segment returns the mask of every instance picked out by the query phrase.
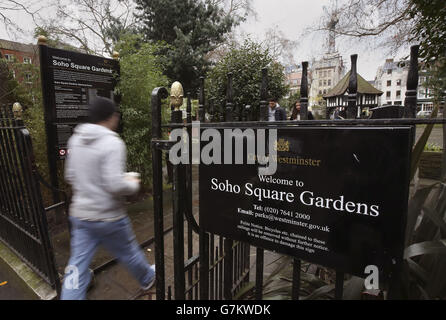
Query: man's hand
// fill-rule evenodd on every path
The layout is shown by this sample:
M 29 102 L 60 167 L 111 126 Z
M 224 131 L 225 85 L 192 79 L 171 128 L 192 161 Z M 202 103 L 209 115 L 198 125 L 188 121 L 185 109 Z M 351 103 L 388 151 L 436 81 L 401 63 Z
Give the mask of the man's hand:
M 126 180 L 131 182 L 135 182 L 139 184 L 141 183 L 141 179 L 136 177 L 130 176 L 125 176 L 125 178 Z

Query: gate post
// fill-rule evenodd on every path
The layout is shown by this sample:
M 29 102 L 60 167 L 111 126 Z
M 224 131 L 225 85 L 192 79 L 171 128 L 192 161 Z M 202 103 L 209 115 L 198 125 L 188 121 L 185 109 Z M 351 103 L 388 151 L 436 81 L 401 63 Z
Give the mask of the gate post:
M 411 46 L 410 63 L 409 70 L 407 80 L 406 90 L 406 94 L 404 105 L 404 118 L 416 118 L 417 102 L 417 91 L 419 79 L 418 72 L 418 65 L 419 45 Z M 415 144 L 416 126 L 412 125 L 413 133 L 412 144 Z
M 184 221 L 185 199 L 186 194 L 185 185 L 184 164 L 177 164 L 173 166 L 173 235 L 174 257 L 174 296 L 175 300 L 185 300 L 185 285 L 184 262 Z M 178 109 L 183 103 L 183 86 L 178 82 L 173 82 L 171 89 L 171 105 L 175 108 L 171 115 L 171 123 L 182 123 L 182 111 Z
M 357 116 L 357 60 L 358 56 L 357 54 L 353 54 L 352 56 L 351 54 L 351 71 L 349 80 L 348 91 L 348 97 L 347 118 L 350 119 L 355 119 Z
M 419 82 L 418 75 L 418 63 L 419 45 L 411 46 L 410 63 L 409 70 L 407 80 L 405 103 L 404 112 L 404 118 L 416 118 L 417 100 L 417 94 L 418 80 Z
M 204 77 L 200 77 L 199 99 L 199 108 L 198 112 L 199 116 L 199 121 L 201 122 L 205 122 L 205 101 L 204 86 L 204 82 L 205 78 Z
M 308 120 L 308 78 L 307 74 L 308 66 L 308 62 L 302 62 L 303 71 L 302 71 L 301 92 L 301 99 L 300 97 L 301 109 L 300 113 L 301 117 L 301 120 Z
M 209 235 L 203 228 L 199 228 L 199 246 L 200 268 L 199 270 L 200 274 L 200 300 L 207 300 L 209 297 Z M 199 118 L 200 122 L 205 122 L 205 110 L 204 77 L 200 77 L 199 102 Z M 203 225 L 201 219 L 202 215 L 200 214 L 200 218 L 199 225 L 202 226 Z
M 233 244 L 233 240 L 225 238 L 224 241 L 224 290 L 223 294 L 225 300 L 232 300 L 233 272 L 233 253 L 232 248 Z M 226 122 L 229 122 L 233 120 L 232 114 L 233 104 L 233 88 L 232 84 L 233 78 L 233 74 L 228 72 L 228 85 L 227 89 L 226 110 Z
M 259 117 L 259 121 L 268 121 L 268 104 L 267 100 L 268 90 L 268 69 L 263 67 L 262 72 L 262 79 L 260 95 L 261 101 L 260 100 Z
M 45 126 L 47 149 L 47 158 L 51 184 L 54 188 L 52 191 L 52 197 L 55 204 L 61 202 L 59 194 L 55 189 L 59 189 L 58 170 L 58 163 L 54 147 L 57 143 L 53 128 L 50 119 L 55 117 L 49 107 L 53 98 L 52 96 L 48 94 L 49 91 L 47 87 L 49 84 L 50 71 L 48 66 L 42 62 L 49 56 L 47 42 L 47 38 L 44 36 L 39 36 L 38 39 L 39 57 L 41 62 L 40 64 L 41 84 L 43 95 L 43 104 L 44 110 Z M 63 221 L 60 209 L 56 209 L 56 223 L 59 224 Z
M 232 72 L 227 74 L 228 80 L 227 89 L 226 100 L 225 117 L 225 121 L 228 122 L 232 122 L 233 120 L 233 105 L 234 107 L 233 100 L 233 76 Z
M 164 259 L 164 239 L 163 208 L 163 187 L 162 164 L 162 160 L 163 152 L 154 144 L 151 145 L 152 150 L 153 184 L 154 223 L 155 245 L 155 265 L 157 266 L 156 273 L 156 300 L 165 300 L 165 282 Z M 167 89 L 163 87 L 153 89 L 151 98 L 152 116 L 152 139 L 161 139 L 161 99 L 167 98 L 168 94 Z

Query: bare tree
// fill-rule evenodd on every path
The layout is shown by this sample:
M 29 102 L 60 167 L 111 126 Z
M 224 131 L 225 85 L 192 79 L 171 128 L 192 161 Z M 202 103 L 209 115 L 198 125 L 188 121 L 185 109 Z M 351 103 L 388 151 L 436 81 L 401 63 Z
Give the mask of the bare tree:
M 337 0 L 332 0 L 331 5 L 327 6 L 318 24 L 310 29 L 316 31 L 334 32 L 336 35 L 359 38 L 366 38 L 370 41 L 375 41 L 379 45 L 384 45 L 394 52 L 404 45 L 408 44 L 413 40 L 410 31 L 416 23 L 416 17 L 411 17 L 412 2 L 409 0 L 348 0 L 342 1 L 339 5 Z M 332 25 L 335 20 L 336 22 L 335 26 Z
M 79 47 L 84 51 L 91 54 L 112 55 L 114 44 L 119 37 L 119 34 L 135 27 L 136 24 L 134 16 L 134 2 L 130 0 L 58 0 L 53 2 L 57 10 L 56 18 L 45 20 L 41 22 L 40 26 L 50 34 Z
M 252 4 L 252 0 L 207 0 L 213 5 L 215 5 L 223 9 L 226 15 L 231 16 L 237 20 L 242 21 L 249 17 L 257 18 L 257 14 Z
M 25 32 L 17 21 L 16 22 L 15 15 L 18 13 L 23 13 L 27 15 L 32 18 L 35 23 L 40 17 L 39 13 L 43 8 L 41 1 L 33 0 L 22 0 L 18 1 L 12 0 L 0 0 L 0 24 L 2 24 L 6 32 L 8 33 Z
M 289 65 L 295 63 L 294 58 L 294 52 L 297 45 L 297 41 L 289 40 L 284 34 L 277 25 L 272 28 L 268 29 L 265 35 L 265 40 L 263 41 L 263 45 L 272 55 L 275 59 L 283 64 L 287 64 Z
M 244 22 L 248 17 L 252 18 L 257 19 L 257 13 L 254 8 L 252 4 L 253 0 L 202 0 L 209 3 L 222 9 L 225 15 L 234 18 L 237 24 Z M 227 33 L 225 37 L 225 41 L 218 45 L 214 50 L 207 54 L 207 59 L 215 63 L 221 60 L 225 55 L 228 52 L 233 48 L 239 47 L 242 44 L 238 42 L 238 38 L 242 39 L 246 37 L 243 35 L 237 35 L 238 31 L 234 28 L 231 32 Z

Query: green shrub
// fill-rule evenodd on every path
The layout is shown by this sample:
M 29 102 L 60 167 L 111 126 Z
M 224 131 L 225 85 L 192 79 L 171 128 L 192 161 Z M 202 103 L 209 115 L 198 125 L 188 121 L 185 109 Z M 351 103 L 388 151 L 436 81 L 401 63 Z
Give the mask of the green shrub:
M 120 54 L 121 76 L 117 91 L 122 96 L 121 106 L 121 110 L 123 118 L 123 131 L 122 136 L 127 146 L 127 158 L 128 170 L 141 173 L 142 186 L 146 189 L 150 187 L 152 179 L 151 140 L 151 129 L 152 125 L 151 108 L 151 94 L 154 88 L 161 86 L 167 86 L 168 82 L 167 78 L 163 74 L 163 67 L 159 59 L 155 56 L 155 52 L 160 49 L 160 45 L 145 43 L 141 42 L 141 37 L 133 35 L 123 38 L 116 47 Z M 163 106 L 163 111 L 167 112 L 167 108 Z M 164 120 L 167 116 L 164 114 Z
M 268 68 L 269 90 L 269 96 L 280 100 L 284 96 L 288 93 L 289 88 L 285 83 L 285 76 L 283 66 L 274 60 L 268 50 L 263 49 L 261 45 L 250 40 L 245 40 L 244 44 L 240 47 L 235 47 L 231 48 L 221 61 L 219 61 L 207 75 L 207 80 L 206 85 L 208 102 L 211 98 L 216 108 L 222 111 L 226 101 L 227 77 L 227 73 L 233 73 L 233 91 L 234 103 L 236 108 L 235 113 L 248 105 L 252 106 L 254 114 L 257 115 L 260 102 L 260 91 L 262 79 L 262 68 Z

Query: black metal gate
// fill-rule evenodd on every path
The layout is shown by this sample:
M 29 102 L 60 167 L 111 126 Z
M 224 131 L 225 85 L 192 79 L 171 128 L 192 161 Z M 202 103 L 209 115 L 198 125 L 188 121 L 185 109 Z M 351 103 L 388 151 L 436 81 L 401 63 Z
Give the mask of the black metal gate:
M 250 245 L 204 232 L 196 221 L 192 209 L 192 165 L 173 165 L 173 202 L 174 281 L 173 299 L 233 299 L 239 290 L 249 280 L 250 262 Z M 268 122 L 268 108 L 267 95 L 268 91 L 267 70 L 262 70 L 261 100 L 259 108 L 241 108 L 233 104 L 232 74 L 228 74 L 228 84 L 225 110 L 218 112 L 211 106 L 208 111 L 211 115 L 211 123 L 205 123 L 204 77 L 201 79 L 198 116 L 202 128 L 235 127 L 252 128 L 264 128 L 294 126 L 374 126 L 397 125 L 414 125 L 418 123 L 433 123 L 437 120 L 415 121 L 418 78 L 418 47 L 414 46 L 411 53 L 411 63 L 408 79 L 404 115 L 406 119 L 377 119 L 361 120 L 355 119 L 357 112 L 357 87 L 356 56 L 352 55 L 352 69 L 348 89 L 348 100 L 347 115 L 350 120 L 308 120 L 308 89 L 307 62 L 303 63 L 301 94 L 301 121 L 291 121 Z M 156 88 L 152 94 L 152 130 L 153 182 L 155 225 L 155 255 L 157 271 L 156 293 L 159 300 L 172 298 L 171 287 L 165 288 L 166 279 L 165 274 L 162 193 L 163 188 L 162 165 L 163 153 L 169 150 L 172 144 L 162 133 L 162 128 L 185 128 L 191 137 L 191 105 L 190 94 L 188 94 L 187 113 L 187 122 L 183 124 L 182 111 L 172 111 L 171 124 L 162 125 L 161 116 L 162 99 L 168 98 L 167 88 Z M 255 298 L 262 299 L 264 264 L 264 250 L 256 247 Z M 298 299 L 300 288 L 301 261 L 295 258 L 293 264 L 292 291 L 292 299 Z M 336 272 L 334 291 L 334 299 L 342 299 L 344 284 L 344 272 Z M 400 270 L 396 270 L 389 288 L 389 299 L 398 285 L 397 276 Z M 194 255 L 191 240 L 194 233 L 199 236 L 199 253 Z M 187 224 L 187 260 L 184 255 L 185 248 L 184 225 L 185 219 Z
M 11 106 L 0 106 L 0 240 L 6 245 L 47 282 L 59 292 L 60 286 L 59 276 L 56 269 L 52 247 L 48 231 L 46 212 L 65 204 L 61 203 L 45 208 L 43 203 L 40 186 L 40 177 L 35 166 L 33 150 L 30 136 L 22 121 L 14 116 Z

